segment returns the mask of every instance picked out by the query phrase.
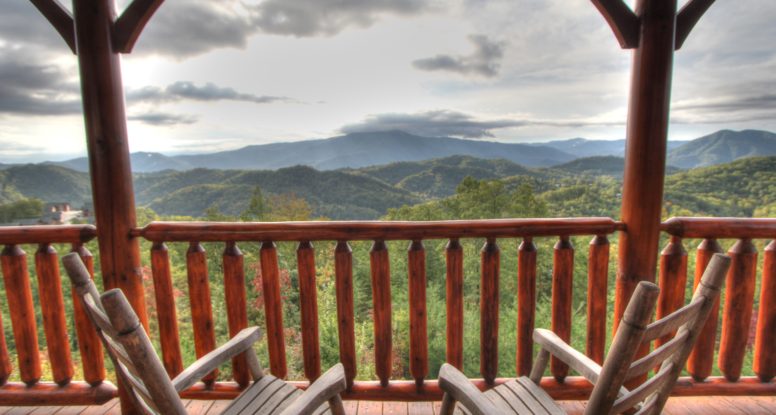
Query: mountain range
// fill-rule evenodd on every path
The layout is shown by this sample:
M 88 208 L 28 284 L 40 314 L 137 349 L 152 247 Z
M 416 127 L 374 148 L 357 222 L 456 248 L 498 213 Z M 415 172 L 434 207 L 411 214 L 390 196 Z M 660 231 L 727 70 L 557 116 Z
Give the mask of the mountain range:
M 484 159 L 503 159 L 528 167 L 549 167 L 569 162 L 579 158 L 598 156 L 624 156 L 625 140 L 590 140 L 579 138 L 538 143 L 518 144 L 440 137 L 422 137 L 399 131 L 356 133 L 325 139 L 248 146 L 235 150 L 201 154 L 168 156 L 158 153 L 140 152 L 131 154 L 134 172 L 152 172 L 166 170 L 184 171 L 196 168 L 258 170 L 271 170 L 298 165 L 305 165 L 320 170 L 334 170 L 344 168 L 358 168 L 400 162 L 411 162 L 463 155 Z M 723 130 L 691 141 L 669 141 L 668 165 L 683 168 L 699 167 L 732 161 L 742 157 L 776 155 L 776 134 L 755 130 L 734 131 Z M 79 171 L 89 171 L 86 157 L 51 163 Z

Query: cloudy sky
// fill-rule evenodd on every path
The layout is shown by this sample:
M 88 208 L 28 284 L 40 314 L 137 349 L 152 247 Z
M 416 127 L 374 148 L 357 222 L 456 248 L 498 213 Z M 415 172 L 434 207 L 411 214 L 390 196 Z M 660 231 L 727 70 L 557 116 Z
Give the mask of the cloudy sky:
M 231 149 L 251 144 L 321 138 L 357 131 L 400 129 L 422 135 L 523 142 L 579 137 L 598 139 L 623 139 L 632 52 L 620 49 L 607 24 L 587 0 L 166 0 L 147 27 L 132 53 L 122 58 L 131 151 L 159 151 L 167 154 Z M 691 139 L 723 128 L 776 130 L 776 10 L 771 0 L 715 2 L 676 56 L 670 134 L 671 139 Z M 0 163 L 65 158 L 85 154 L 77 60 L 28 0 L 1 0 L 0 13 Z

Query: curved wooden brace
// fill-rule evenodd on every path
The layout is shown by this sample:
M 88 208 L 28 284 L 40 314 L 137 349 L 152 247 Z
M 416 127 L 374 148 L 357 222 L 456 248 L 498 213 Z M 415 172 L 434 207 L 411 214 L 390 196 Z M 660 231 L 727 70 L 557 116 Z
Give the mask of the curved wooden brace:
M 124 11 L 114 24 L 113 29 L 113 48 L 116 53 L 130 53 L 132 50 L 141 32 L 156 10 L 160 7 L 164 0 L 134 0 Z
M 677 16 L 676 28 L 675 47 L 676 50 L 680 49 L 684 42 L 691 32 L 694 27 L 702 16 L 708 10 L 715 0 L 690 0 L 682 7 Z
M 640 18 L 621 0 L 591 0 L 595 6 L 603 16 L 613 31 L 622 48 L 626 49 L 630 49 L 638 47 L 640 34 Z
M 68 10 L 57 0 L 30 0 L 32 4 L 36 7 L 55 29 L 60 35 L 74 54 L 76 54 L 74 21 L 72 16 Z

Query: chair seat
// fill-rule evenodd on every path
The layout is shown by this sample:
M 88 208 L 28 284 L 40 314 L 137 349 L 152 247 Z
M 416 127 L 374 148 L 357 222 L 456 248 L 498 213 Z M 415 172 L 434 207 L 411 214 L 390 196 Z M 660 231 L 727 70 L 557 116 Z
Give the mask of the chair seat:
M 554 402 L 552 398 L 539 386 L 526 377 L 521 378 L 507 382 L 485 392 L 485 396 L 490 400 L 500 409 L 505 413 L 524 414 L 532 414 L 537 415 L 542 414 L 565 415 L 564 410 Z M 456 407 L 455 414 L 462 414 L 467 415 L 471 413 L 459 403 Z
M 238 396 L 224 411 L 222 415 L 253 414 L 259 414 L 266 415 L 279 414 L 302 394 L 301 390 L 271 375 L 264 375 L 261 379 L 255 382 Z M 315 413 L 316 415 L 329 414 L 331 413 L 328 403 L 324 403 Z

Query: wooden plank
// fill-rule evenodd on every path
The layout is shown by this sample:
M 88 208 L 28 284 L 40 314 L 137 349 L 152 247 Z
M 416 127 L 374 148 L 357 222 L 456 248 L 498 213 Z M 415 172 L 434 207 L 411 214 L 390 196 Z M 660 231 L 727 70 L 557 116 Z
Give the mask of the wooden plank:
M 711 375 L 716 341 L 719 311 L 719 299 L 717 299 L 711 311 L 707 321 L 697 338 L 696 343 L 687 361 L 687 370 L 696 381 L 701 381 Z M 723 252 L 721 247 L 715 239 L 704 239 L 697 248 L 696 259 L 694 283 L 693 288 L 695 290 L 700 282 L 703 272 L 714 254 Z
M 270 369 L 273 375 L 280 378 L 285 378 L 287 374 L 287 365 L 286 361 L 283 319 L 277 252 L 275 245 L 272 241 L 264 241 L 260 250 L 261 275 L 267 333 L 267 341 L 270 360 Z
M 209 284 L 209 277 L 206 259 L 206 253 L 200 242 L 192 241 L 186 254 L 187 264 L 187 273 L 192 323 L 194 334 L 195 351 L 198 359 L 216 348 L 215 341 L 214 325 L 212 313 L 212 305 Z M 201 379 L 207 384 L 212 384 L 215 380 L 219 371 L 215 370 Z
M 564 236 L 559 239 L 554 248 L 552 278 L 552 313 L 551 330 L 565 342 L 570 344 L 571 334 L 572 305 L 574 249 L 568 237 Z M 568 365 L 552 356 L 550 363 L 550 369 L 553 375 L 559 382 L 568 375 Z
M 390 264 L 388 251 L 384 241 L 378 240 L 373 243 L 370 253 L 370 263 L 372 284 L 375 354 L 375 372 L 380 381 L 381 385 L 386 386 L 390 378 L 392 370 L 391 302 Z
M 67 323 L 65 317 L 64 301 L 62 293 L 57 251 L 48 243 L 40 244 L 35 256 L 36 271 L 43 321 L 48 353 L 54 382 L 60 385 L 66 385 L 74 374 L 69 344 L 69 337 L 67 331 Z
M 410 373 L 420 387 L 423 383 L 424 379 L 428 374 L 428 348 L 426 294 L 426 272 L 425 249 L 420 240 L 415 240 L 410 243 L 408 251 L 408 286 L 410 333 L 410 348 L 409 353 Z
M 480 371 L 487 384 L 493 384 L 498 372 L 498 331 L 499 309 L 499 285 L 500 263 L 500 251 L 495 239 L 487 239 L 481 250 L 480 295 Z
M 518 260 L 517 283 L 518 291 L 517 295 L 518 307 L 516 365 L 516 372 L 518 376 L 528 375 L 531 371 L 533 362 L 533 341 L 532 337 L 535 324 L 536 296 L 537 249 L 531 238 L 524 238 L 518 249 Z
M 449 240 L 445 248 L 446 262 L 446 354 L 447 362 L 459 369 L 463 371 L 463 341 L 464 319 L 463 296 L 463 249 L 458 239 L 454 238 Z
M 308 380 L 313 381 L 321 375 L 321 361 L 319 341 L 316 274 L 315 263 L 315 254 L 312 244 L 308 241 L 303 241 L 298 245 L 297 254 L 299 282 L 303 360 L 305 376 Z
M 609 256 L 610 243 L 605 235 L 596 235 L 590 243 L 588 257 L 588 294 L 586 355 L 599 364 L 603 363 L 606 341 L 606 333 L 608 294 L 607 290 L 608 282 Z
M 776 241 L 772 241 L 764 250 L 759 310 L 755 342 L 753 370 L 763 382 L 768 382 L 776 376 L 776 347 L 772 346 L 776 344 Z
M 352 250 L 346 241 L 338 241 L 334 251 L 335 265 L 337 308 L 340 360 L 344 366 L 348 388 L 352 387 L 357 370 L 356 363 L 353 288 L 352 261 Z
M 161 347 L 163 364 L 169 376 L 173 378 L 183 370 L 183 366 L 180 345 L 174 289 L 172 283 L 168 250 L 164 243 L 156 242 L 151 249 L 151 266 L 160 336 L 159 340 Z
M 408 402 L 407 405 L 407 413 L 411 415 L 434 415 L 433 406 L 433 402 Z M 347 407 L 346 410 L 347 413 Z
M 89 318 L 75 289 L 71 291 L 76 333 L 78 339 L 78 343 L 84 376 L 84 380 L 94 387 L 105 379 L 105 371 L 102 344 L 93 324 Z M 78 254 L 84 264 L 92 280 L 94 275 L 94 259 L 92 255 L 84 245 L 80 242 L 72 245 L 72 251 Z
M 382 415 L 383 409 L 383 402 L 375 401 L 360 401 L 358 409 L 358 415 Z
M 224 273 L 224 289 L 230 338 L 234 337 L 242 330 L 248 327 L 246 290 L 245 281 L 244 256 L 235 242 L 227 242 L 222 257 Z M 250 383 L 250 374 L 248 370 L 248 365 L 245 354 L 232 358 L 232 377 L 242 388 Z
M 757 250 L 750 239 L 741 239 L 727 252 L 732 260 L 727 276 L 725 290 L 725 301 L 723 315 L 723 320 L 718 361 L 718 366 L 728 380 L 734 381 L 740 378 L 747 345 L 751 323 L 757 265 Z
M 7 299 L 14 336 L 15 348 L 16 348 L 20 378 L 26 384 L 34 384 L 41 378 L 41 367 L 38 344 L 37 327 L 26 257 L 25 252 L 17 245 L 7 245 L 0 255 L 6 293 L 15 293 L 15 295 L 7 295 Z

